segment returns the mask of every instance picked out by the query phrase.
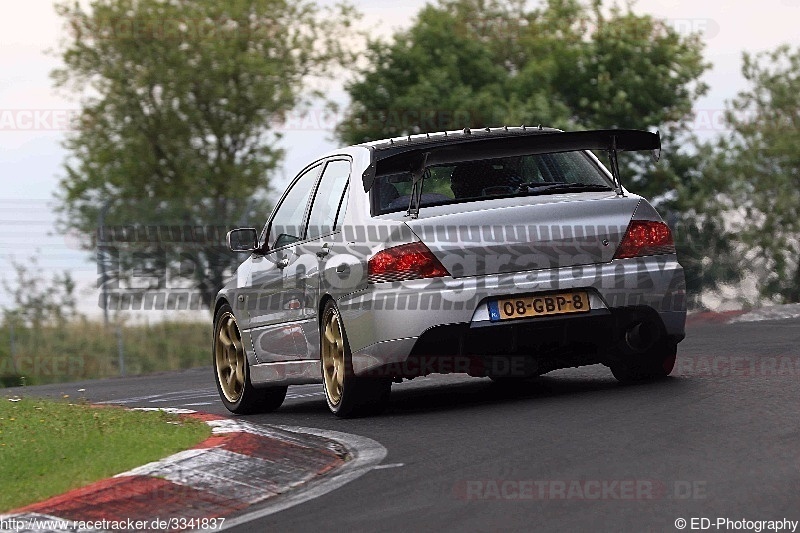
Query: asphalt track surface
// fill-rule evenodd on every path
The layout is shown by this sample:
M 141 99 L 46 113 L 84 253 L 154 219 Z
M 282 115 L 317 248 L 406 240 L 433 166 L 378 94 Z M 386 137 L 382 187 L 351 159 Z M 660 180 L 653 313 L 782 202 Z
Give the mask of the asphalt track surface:
M 238 527 L 234 531 L 579 531 L 677 531 L 676 519 L 711 518 L 710 531 L 719 531 L 715 520 L 800 520 L 800 319 L 729 324 L 706 323 L 690 326 L 673 376 L 664 381 L 631 386 L 619 385 L 604 366 L 557 371 L 514 388 L 460 375 L 432 376 L 393 386 L 390 409 L 381 417 L 340 421 L 328 413 L 320 386 L 293 386 L 283 407 L 274 413 L 246 417 L 247 422 L 322 428 L 373 438 L 389 450 L 383 467 L 316 499 Z M 181 407 L 225 415 L 216 393 L 210 368 L 149 376 L 6 390 L 2 393 L 78 398 L 135 407 Z

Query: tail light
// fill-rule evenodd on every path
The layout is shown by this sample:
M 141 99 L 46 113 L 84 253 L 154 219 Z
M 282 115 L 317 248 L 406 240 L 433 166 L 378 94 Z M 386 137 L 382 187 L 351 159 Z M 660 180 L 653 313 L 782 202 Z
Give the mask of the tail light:
M 372 283 L 449 276 L 448 272 L 442 264 L 422 242 L 416 242 L 386 249 L 379 252 L 368 261 L 368 281 Z
M 630 224 L 622 241 L 615 254 L 616 259 L 675 253 L 676 251 L 672 234 L 668 226 L 662 222 L 642 220 L 634 220 Z

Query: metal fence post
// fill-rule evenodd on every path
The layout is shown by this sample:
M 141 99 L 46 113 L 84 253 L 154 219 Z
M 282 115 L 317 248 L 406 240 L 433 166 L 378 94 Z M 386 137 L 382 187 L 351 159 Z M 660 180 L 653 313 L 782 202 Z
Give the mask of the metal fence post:
M 124 349 L 121 328 L 118 324 L 116 330 L 118 350 L 118 361 L 120 374 L 124 378 L 126 374 L 125 370 Z
M 105 221 L 105 217 L 108 210 L 110 201 L 106 200 L 101 208 L 98 219 L 97 252 L 97 258 L 101 273 L 101 290 L 103 306 L 104 325 L 107 329 L 109 323 L 108 308 L 109 304 L 108 300 L 106 272 L 106 263 L 108 250 L 103 246 L 103 252 L 101 252 L 101 242 L 105 242 L 106 238 Z
M 16 365 L 16 355 L 15 334 L 14 323 L 12 318 L 9 321 L 10 347 L 10 354 L 12 370 L 15 375 L 20 375 Z

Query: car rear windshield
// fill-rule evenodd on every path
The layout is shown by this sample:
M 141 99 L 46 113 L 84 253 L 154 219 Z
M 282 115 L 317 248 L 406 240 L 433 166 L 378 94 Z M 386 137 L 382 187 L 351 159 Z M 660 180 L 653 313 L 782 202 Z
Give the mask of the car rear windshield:
M 585 185 L 597 189 L 612 188 L 611 183 L 597 165 L 584 151 L 517 156 L 455 163 L 427 167 L 419 207 L 485 200 L 491 198 L 540 194 L 545 191 L 559 192 L 558 184 L 573 186 Z M 380 167 L 371 191 L 374 214 L 384 214 L 408 209 L 412 186 L 411 171 L 380 174 Z

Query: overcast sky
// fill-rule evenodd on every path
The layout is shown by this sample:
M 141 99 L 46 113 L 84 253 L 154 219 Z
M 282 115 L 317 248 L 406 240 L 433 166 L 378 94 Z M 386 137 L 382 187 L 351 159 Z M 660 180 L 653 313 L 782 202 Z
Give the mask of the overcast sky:
M 38 253 L 42 269 L 48 272 L 69 269 L 83 282 L 83 311 L 91 311 L 96 298 L 90 287 L 95 277 L 95 268 L 67 237 L 55 233 L 50 206 L 66 153 L 60 146 L 65 134 L 70 111 L 78 107 L 75 98 L 53 91 L 48 72 L 59 65 L 57 58 L 46 50 L 54 50 L 65 36 L 51 2 L 46 0 L 28 0 L 7 5 L 0 23 L 0 173 L 2 180 L 0 191 L 0 276 L 8 277 L 8 259 L 13 256 L 21 260 Z M 699 134 L 706 136 L 716 133 L 724 103 L 745 87 L 740 71 L 742 52 L 768 50 L 786 42 L 800 47 L 800 0 L 763 0 L 756 2 L 741 0 L 641 0 L 634 5 L 635 11 L 664 18 L 680 31 L 698 30 L 704 33 L 707 58 L 714 66 L 704 79 L 711 87 L 709 94 L 697 104 L 695 126 Z M 283 172 L 284 178 L 293 175 L 308 159 L 332 148 L 330 121 L 320 120 L 312 114 L 308 119 L 289 121 L 284 142 L 287 153 Z M 376 34 L 389 35 L 392 31 L 409 25 L 426 0 L 351 0 L 364 15 L 362 26 Z M 8 300 L 0 293 L 0 306 Z

